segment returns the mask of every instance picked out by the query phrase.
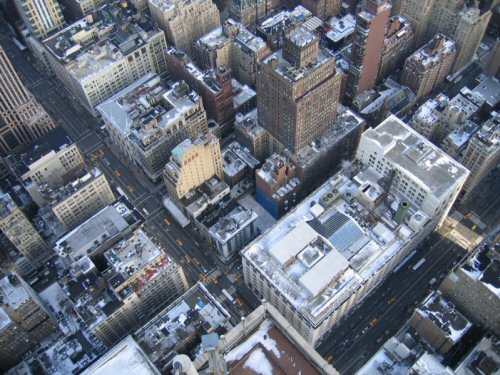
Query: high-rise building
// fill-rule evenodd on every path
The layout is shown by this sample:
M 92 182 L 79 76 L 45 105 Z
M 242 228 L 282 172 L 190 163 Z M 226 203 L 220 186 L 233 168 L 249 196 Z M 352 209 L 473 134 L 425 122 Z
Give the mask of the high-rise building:
M 260 298 L 264 299 L 281 313 L 295 330 L 310 344 L 317 346 L 344 317 L 390 274 L 393 269 L 435 228 L 435 222 L 413 205 L 411 211 L 401 210 L 401 217 L 389 207 L 400 204 L 397 199 L 386 199 L 382 185 L 384 177 L 372 168 L 366 168 L 351 179 L 343 173 L 335 175 L 322 185 L 261 236 L 252 242 L 241 252 L 245 284 Z M 369 219 L 370 212 L 376 216 Z
M 437 33 L 441 33 L 455 41 L 457 50 L 457 55 L 452 68 L 453 73 L 457 71 L 463 67 L 472 60 L 480 44 L 492 13 L 490 9 L 478 6 L 478 2 L 467 2 L 464 0 L 403 0 L 401 6 L 401 14 L 410 21 L 415 32 L 415 46 L 419 46 L 429 39 Z
M 65 13 L 71 18 L 76 20 L 85 17 L 85 16 L 94 12 L 100 8 L 106 1 L 104 0 L 60 0 L 61 5 L 64 7 Z
M 500 335 L 500 322 L 498 318 L 498 312 L 500 308 L 500 298 L 498 293 L 500 270 L 500 262 L 498 256 L 498 252 L 487 245 L 483 245 L 475 250 L 471 256 L 460 264 L 448 275 L 440 286 L 440 290 L 446 298 L 453 302 L 456 306 L 474 322 L 479 324 L 496 335 Z
M 219 139 L 212 134 L 208 133 L 199 137 L 193 142 L 189 139 L 184 140 L 172 150 L 172 155 L 163 172 L 164 181 L 170 196 L 174 199 L 180 200 L 191 190 L 197 187 L 214 176 L 223 179 L 223 167 Z
M 216 5 L 210 0 L 197 0 L 193 1 L 179 0 L 149 0 L 149 7 L 153 19 L 166 34 L 167 41 L 177 49 L 194 56 L 194 43 L 201 37 L 216 28 L 220 26 L 220 15 Z
M 53 253 L 47 244 L 42 238 L 30 221 L 12 199 L 9 194 L 4 194 L 0 199 L 0 229 L 16 248 L 28 261 L 32 266 L 36 268 L 42 265 L 44 261 L 48 259 Z
M 395 116 L 392 115 L 375 128 L 369 129 L 362 134 L 356 157 L 362 164 L 372 166 L 379 173 L 389 178 L 390 182 L 389 191 L 416 207 L 441 225 L 458 195 L 469 174 L 468 170 Z
M 49 68 L 81 105 L 92 114 L 96 116 L 95 107 L 149 72 L 153 72 L 162 75 L 167 73 L 164 51 L 166 50 L 165 33 L 152 24 L 146 15 L 142 15 L 140 19 L 136 20 L 137 14 L 133 8 L 127 6 L 127 1 L 114 0 L 80 21 L 73 24 L 43 41 Z
M 169 91 L 164 87 L 159 76 L 149 73 L 103 103 L 97 108 L 104 120 L 112 140 L 130 160 L 141 167 L 147 177 L 153 181 L 160 180 L 163 169 L 172 150 L 178 143 L 187 138 L 194 138 L 208 131 L 207 120 L 201 97 L 189 88 L 185 82 L 176 82 Z
M 404 61 L 410 53 L 413 42 L 413 32 L 409 23 L 403 16 L 395 16 L 390 18 L 385 37 L 383 50 L 381 56 L 380 65 L 378 71 L 377 81 L 381 81 L 389 75 L 394 72 L 402 66 Z
M 464 185 L 461 200 L 465 199 L 473 190 L 498 164 L 500 160 L 500 115 L 497 113 L 493 113 L 492 116 L 470 140 L 461 160 L 462 164 L 470 170 L 470 174 Z
M 11 273 L 0 280 L 0 369 L 6 370 L 11 366 L 21 360 L 23 355 L 44 340 L 49 335 L 56 330 L 56 326 L 34 290 L 15 273 Z
M 384 40 L 391 12 L 391 6 L 388 0 L 367 0 L 364 9 L 356 15 L 356 26 L 353 40 L 351 56 L 345 94 L 345 98 L 347 102 L 352 102 L 358 95 L 375 86 L 376 82 L 382 54 L 384 47 Z
M 26 189 L 29 190 L 39 185 L 46 184 L 53 188 L 66 183 L 73 178 L 76 173 L 84 168 L 85 163 L 82 155 L 77 145 L 69 137 L 62 127 L 57 127 L 53 131 L 33 142 L 20 153 L 9 155 L 5 160 L 10 170 L 23 182 Z
M 116 199 L 105 176 L 99 169 L 96 168 L 90 171 L 82 170 L 70 181 L 66 184 L 53 189 L 47 184 L 40 185 L 37 190 L 29 191 L 33 199 L 40 207 L 47 206 L 51 209 L 55 216 L 64 226 L 66 230 L 70 230 L 89 218 L 102 209 L 112 203 Z
M 342 73 L 336 71 L 334 58 L 319 47 L 319 42 L 316 36 L 300 26 L 288 34 L 285 38 L 283 48 L 262 60 L 257 77 L 257 88 L 258 114 L 259 122 L 279 144 L 295 152 L 317 139 L 335 123 L 340 92 L 341 77 Z
M 408 86 L 415 94 L 417 101 L 425 97 L 438 85 L 443 82 L 450 71 L 456 54 L 455 42 L 441 34 L 437 34 L 426 44 L 406 59 L 401 78 L 401 84 Z
M 56 125 L 42 107 L 31 95 L 21 81 L 13 67 L 2 46 L 0 46 L 0 152 L 2 154 L 7 154 L 31 142 L 47 133 L 56 127 Z
M 65 26 L 65 21 L 62 14 L 60 5 L 57 0 L 15 0 L 14 2 L 23 21 L 35 38 L 41 39 L 47 37 L 49 33 L 55 30 L 59 30 Z
M 311 11 L 313 15 L 323 20 L 326 20 L 336 16 L 340 13 L 342 6 L 342 0 L 302 0 L 301 3 L 304 7 Z

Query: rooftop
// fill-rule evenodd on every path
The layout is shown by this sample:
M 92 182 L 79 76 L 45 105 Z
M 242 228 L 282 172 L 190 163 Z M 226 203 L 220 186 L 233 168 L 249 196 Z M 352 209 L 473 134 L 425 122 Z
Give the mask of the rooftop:
M 129 375 L 160 375 L 160 372 L 156 368 L 133 338 L 129 336 L 112 348 L 101 358 L 82 373 L 82 375 L 112 375 L 116 374 Z
M 376 143 L 383 151 L 385 158 L 391 161 L 393 165 L 411 175 L 437 197 L 441 197 L 447 194 L 451 190 L 455 188 L 457 181 L 466 178 L 468 174 L 468 170 L 395 116 L 392 115 L 375 128 L 371 128 L 365 131 L 362 136 Z
M 257 219 L 258 215 L 253 211 L 245 208 L 241 206 L 238 206 L 226 216 L 220 217 L 218 222 L 213 226 L 209 229 L 209 233 L 214 237 L 221 243 L 225 243 L 228 241 L 253 221 Z
M 500 100 L 500 82 L 496 77 L 488 76 L 478 84 L 472 91 L 474 93 L 484 100 L 491 108 L 496 107 Z
M 437 34 L 434 38 L 410 56 L 410 59 L 417 61 L 426 67 L 432 66 L 439 62 L 445 56 L 453 53 L 456 51 L 455 42 L 447 37 L 441 34 Z
M 87 17 L 69 26 L 43 41 L 43 43 L 50 53 L 78 80 L 85 80 L 111 65 L 119 62 L 126 56 L 147 43 L 153 35 L 160 33 L 159 29 L 151 28 L 152 24 L 144 14 L 138 14 L 132 6 L 124 6 L 122 1 L 114 1 L 109 4 L 106 4 Z
M 261 126 L 258 123 L 257 109 L 255 109 L 250 112 L 244 115 L 240 113 L 236 115 L 235 127 L 240 129 L 248 136 L 253 139 L 261 136 L 265 133 L 265 129 Z
M 4 309 L 0 306 L 0 330 L 7 326 L 11 321 L 10 317 L 7 314 Z
M 175 264 L 173 260 L 167 255 L 156 245 L 151 240 L 140 228 L 134 232 L 132 236 L 126 240 L 120 242 L 104 253 L 104 255 L 110 266 L 110 270 L 106 271 L 105 276 L 110 284 L 118 293 L 123 298 L 127 297 L 130 293 L 136 292 L 145 285 L 150 282 L 159 274 Z
M 369 219 L 370 210 L 364 207 L 366 192 L 369 187 L 377 185 L 378 181 L 369 179 L 369 175 L 365 173 L 362 179 L 352 180 L 341 174 L 335 175 L 279 221 L 270 229 L 247 246 L 242 252 L 242 256 L 261 272 L 263 276 L 281 292 L 290 303 L 315 325 L 319 324 L 324 319 L 341 306 L 360 285 L 366 282 L 384 266 L 428 221 L 425 214 L 413 212 L 411 217 L 418 217 L 420 224 L 412 229 L 405 225 L 399 226 L 392 221 L 393 211 L 384 205 L 377 206 L 377 220 Z M 380 178 L 373 169 L 371 175 Z M 329 275 L 318 279 L 317 274 Z
M 440 293 L 435 292 L 428 296 L 421 307 L 417 309 L 417 313 L 424 317 L 429 319 L 444 332 L 451 342 L 457 343 L 472 325 L 460 312 L 456 310 L 453 304 L 442 297 Z
M 120 235 L 129 225 L 126 219 L 133 213 L 125 203 L 118 201 L 112 205 L 106 207 L 65 235 L 56 242 L 55 250 L 61 257 L 65 257 L 69 256 L 73 261 L 90 254 L 98 248 L 102 244 Z
M 259 28 L 258 27 L 259 31 L 267 35 L 272 36 L 283 32 L 305 21 L 312 16 L 312 13 L 301 5 L 299 5 L 291 11 L 282 11 L 271 17 L 262 22 Z
M 16 210 L 18 209 L 18 207 L 10 195 L 10 194 L 6 193 L 0 196 L 0 219 L 4 219 L 10 215 Z
M 336 43 L 341 41 L 346 38 L 353 33 L 355 29 L 356 21 L 354 16 L 350 13 L 340 18 L 333 18 L 328 21 L 331 28 L 331 30 L 327 32 L 326 37 Z
M 181 120 L 198 104 L 201 99 L 194 91 L 190 91 L 186 83 L 182 81 L 178 82 L 169 90 L 164 87 L 159 76 L 149 73 L 144 76 L 97 107 L 100 113 L 106 121 L 124 136 L 127 136 L 133 145 L 143 152 L 159 144 L 160 140 L 164 139 Z
M 498 298 L 500 298 L 500 258 L 497 250 L 491 248 L 487 245 L 484 245 L 478 249 L 474 256 L 469 259 L 468 262 L 463 265 L 462 269 L 467 276 L 482 283 L 486 287 Z
M 2 304 L 8 307 L 13 310 L 15 310 L 25 301 L 31 298 L 16 273 L 12 273 L 0 279 L 0 294 L 2 298 Z
M 73 179 L 65 185 L 58 188 L 52 188 L 47 184 L 40 185 L 38 188 L 38 192 L 48 205 L 52 207 L 60 203 L 95 180 L 103 174 L 99 168 L 96 167 L 91 170 L 86 170 L 84 169 L 78 172 Z
M 140 329 L 134 335 L 136 340 L 152 362 L 161 370 L 166 366 L 171 353 L 174 352 L 188 355 L 193 358 L 200 349 L 200 336 L 213 332 L 224 334 L 227 330 L 230 315 L 210 292 L 201 283 L 197 283 Z
M 492 374 L 500 368 L 500 346 L 498 340 L 494 337 L 484 337 L 456 369 L 455 371 L 457 375 L 484 374 Z

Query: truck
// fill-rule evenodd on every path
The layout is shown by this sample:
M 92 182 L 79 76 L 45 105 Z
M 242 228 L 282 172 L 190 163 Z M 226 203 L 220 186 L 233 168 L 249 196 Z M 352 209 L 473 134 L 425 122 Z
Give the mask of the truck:
M 226 289 L 222 289 L 222 292 L 229 301 L 230 303 L 234 305 L 236 302 L 229 292 L 228 293 Z
M 424 258 L 420 259 L 412 268 L 411 266 L 411 269 L 413 272 L 417 270 L 419 268 L 425 263 L 426 259 Z

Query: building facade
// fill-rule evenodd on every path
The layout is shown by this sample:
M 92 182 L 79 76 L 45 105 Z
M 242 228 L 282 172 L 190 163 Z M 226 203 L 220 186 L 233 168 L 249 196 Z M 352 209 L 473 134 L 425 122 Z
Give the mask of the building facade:
M 178 0 L 149 0 L 149 8 L 153 19 L 165 33 L 169 44 L 175 46 L 175 48 L 193 56 L 195 51 L 194 44 L 199 38 L 220 26 L 220 15 L 216 5 L 210 0 L 203 1 L 199 0 L 194 1 Z
M 30 221 L 12 199 L 9 194 L 4 194 L 0 199 L 0 229 L 16 248 L 28 261 L 32 266 L 36 268 L 42 265 L 44 261 L 48 259 L 52 254 L 51 250 Z
M 311 11 L 313 15 L 323 20 L 331 19 L 329 18 L 336 17 L 341 12 L 342 6 L 342 0 L 302 0 L 301 4 L 310 11 Z
M 257 79 L 258 122 L 281 144 L 295 153 L 318 138 L 335 123 L 340 92 L 341 74 L 336 71 L 334 58 L 329 55 L 319 47 L 319 41 L 315 35 L 303 28 L 299 27 L 287 35 L 284 42 L 283 50 L 274 53 L 261 62 Z
M 6 370 L 21 360 L 23 355 L 40 343 L 57 329 L 50 314 L 43 305 L 34 290 L 15 273 L 11 273 L 0 280 L 0 369 Z
M 223 167 L 220 146 L 218 138 L 209 133 L 201 136 L 194 141 L 187 139 L 182 142 L 173 149 L 169 162 L 165 166 L 163 174 L 164 181 L 170 196 L 175 199 L 180 200 L 191 190 L 199 186 L 204 182 L 215 176 L 222 180 L 223 178 Z
M 96 115 L 95 107 L 151 71 L 163 76 L 167 73 L 165 58 L 166 42 L 164 32 L 153 26 L 151 22 L 144 22 L 134 10 L 126 6 L 126 2 L 115 1 L 102 7 L 87 17 L 44 40 L 45 54 L 50 70 L 60 80 L 75 99 L 91 114 Z
M 401 84 L 409 87 L 415 94 L 417 101 L 425 97 L 438 85 L 443 82 L 450 71 L 456 54 L 455 42 L 441 34 L 438 34 L 426 44 L 406 59 L 401 78 Z
M 384 40 L 391 12 L 391 5 L 387 0 L 379 1 L 371 0 L 367 0 L 363 11 L 359 12 L 356 17 L 356 27 L 354 33 L 350 65 L 346 84 L 345 99 L 348 103 L 352 102 L 358 95 L 375 86 L 381 58 L 384 47 Z
M 14 2 L 19 14 L 33 36 L 38 39 L 43 39 L 51 32 L 55 30 L 59 30 L 65 26 L 65 21 L 63 17 L 60 4 L 57 0 L 16 0 Z
M 0 45 L 0 70 L 2 73 L 0 76 L 0 153 L 5 155 L 17 150 L 22 146 L 27 144 L 41 137 L 54 129 L 56 125 L 40 104 L 36 101 L 28 91 L 20 79 L 13 67 L 4 49 Z
M 362 164 L 371 166 L 390 179 L 389 191 L 395 195 L 402 197 L 441 225 L 462 188 L 469 174 L 468 170 L 441 150 L 396 117 L 392 115 L 375 128 L 367 130 L 362 134 L 357 152 L 357 158 Z
M 149 73 L 97 107 L 98 110 L 104 120 L 111 139 L 126 156 L 132 162 L 139 166 L 150 180 L 157 181 L 161 178 L 162 172 L 173 148 L 185 138 L 194 138 L 208 131 L 206 114 L 201 97 L 189 88 L 185 82 L 176 82 L 170 90 L 165 89 L 159 76 Z

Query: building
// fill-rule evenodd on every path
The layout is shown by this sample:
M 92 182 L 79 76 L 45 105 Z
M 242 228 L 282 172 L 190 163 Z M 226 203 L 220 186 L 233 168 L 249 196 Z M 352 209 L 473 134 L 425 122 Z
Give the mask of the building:
M 456 345 L 467 332 L 471 328 L 472 324 L 456 309 L 454 305 L 441 296 L 440 292 L 433 292 L 424 301 L 420 307 L 416 309 L 409 322 L 410 326 L 439 354 L 444 356 L 450 349 Z
M 236 115 L 234 127 L 234 131 L 238 142 L 249 149 L 252 155 L 260 161 L 263 161 L 270 156 L 269 145 L 269 138 L 265 129 L 259 125 L 257 111 L 256 109 L 245 115 L 240 113 Z
M 493 371 L 491 370 L 500 368 L 500 352 L 495 337 L 490 337 L 486 336 L 478 343 L 468 355 L 459 365 L 455 370 L 456 375 L 472 375 L 476 373 L 487 373 Z
M 200 96 L 190 89 L 185 82 L 176 82 L 171 89 L 167 90 L 163 85 L 159 76 L 149 73 L 98 106 L 98 110 L 104 120 L 111 139 L 126 156 L 132 162 L 139 166 L 150 180 L 155 181 L 159 180 L 163 169 L 173 148 L 185 138 L 194 138 L 208 131 L 206 114 Z
M 113 347 L 102 357 L 85 370 L 81 375 L 88 375 L 111 374 L 120 371 L 120 372 L 124 371 L 146 375 L 160 375 L 161 373 L 148 358 L 144 352 L 137 343 L 131 336 L 127 336 L 124 340 L 121 341 Z
M 357 152 L 357 158 L 362 164 L 371 166 L 376 169 L 378 173 L 389 176 L 390 182 L 389 190 L 395 195 L 402 197 L 441 225 L 458 195 L 469 174 L 469 171 L 407 125 L 396 117 L 392 115 L 375 128 L 367 130 L 362 134 Z
M 297 4 L 297 1 L 277 0 L 236 0 L 231 3 L 229 10 L 230 17 L 241 23 L 246 27 L 253 29 L 262 21 L 278 12 L 279 9 L 287 8 L 291 8 Z
M 167 72 L 164 52 L 166 48 L 165 34 L 153 25 L 146 16 L 137 14 L 133 7 L 128 7 L 126 2 L 116 0 L 105 5 L 90 15 L 44 40 L 45 54 L 49 68 L 76 100 L 91 114 L 96 115 L 95 107 L 150 72 L 165 76 Z
M 187 139 L 176 146 L 172 151 L 172 155 L 169 161 L 165 166 L 163 174 L 164 181 L 170 196 L 175 200 L 180 200 L 189 192 L 215 176 L 222 180 L 223 176 L 223 166 L 219 140 L 218 138 L 209 133 L 201 136 L 194 141 Z
M 454 1 L 449 0 L 445 1 L 427 0 L 406 0 L 402 2 L 401 11 L 401 15 L 409 19 L 415 31 L 415 46 L 419 46 L 437 33 L 442 33 L 451 39 L 456 43 L 457 55 L 452 67 L 451 71 L 456 72 L 465 66 L 474 59 L 475 54 L 478 49 L 492 14 L 491 10 L 481 6 L 476 2 Z
M 276 374 L 281 372 L 292 375 L 306 374 L 315 375 L 338 375 L 337 371 L 322 358 L 306 340 L 293 328 L 282 314 L 268 302 L 264 302 L 235 327 L 222 337 L 215 334 L 202 336 L 202 355 L 195 358 L 194 365 L 203 373 L 222 367 L 227 369 L 227 373 L 236 375 L 246 371 L 259 372 L 258 368 L 267 368 L 269 373 Z M 173 359 L 174 363 L 182 362 L 189 366 L 189 359 L 179 356 Z
M 43 266 L 43 262 L 52 256 L 52 252 L 47 244 L 42 238 L 31 222 L 25 215 L 12 199 L 9 194 L 4 194 L 0 199 L 0 231 L 6 236 L 19 252 L 29 263 L 28 268 Z
M 194 45 L 197 40 L 204 35 L 220 26 L 220 17 L 218 8 L 211 0 L 205 1 L 199 0 L 195 1 L 175 0 L 148 0 L 150 11 L 153 19 L 166 34 L 167 41 L 177 49 L 194 56 Z
M 27 283 L 16 274 L 12 273 L 0 279 L 0 369 L 5 370 L 20 361 L 23 355 L 33 348 L 45 339 L 52 333 L 56 331 L 56 327 L 49 313 L 43 305 L 36 294 Z
M 151 320 L 134 333 L 133 337 L 150 360 L 162 373 L 166 373 L 175 354 L 183 354 L 193 358 L 197 355 L 202 336 L 214 332 L 225 334 L 230 327 L 229 321 L 230 315 L 212 294 L 206 288 L 202 283 L 197 283 L 160 312 Z
M 345 162 L 349 162 L 354 159 L 361 135 L 365 128 L 365 121 L 346 107 L 340 105 L 338 115 L 335 124 L 320 139 L 305 147 L 297 153 L 293 154 L 285 149 L 282 154 L 289 159 L 295 168 L 295 175 L 301 183 L 302 187 L 301 195 L 306 195 L 314 190 L 323 183 L 331 174 L 339 171 Z
M 303 186 L 302 182 L 297 176 L 297 169 L 287 157 L 277 154 L 273 154 L 264 162 L 261 168 L 257 170 L 255 174 L 256 188 L 256 197 L 258 202 L 275 218 L 279 218 L 293 207 L 297 203 L 300 201 L 300 193 Z
M 498 164 L 500 160 L 500 116 L 497 112 L 493 112 L 489 120 L 484 123 L 481 129 L 472 136 L 463 154 L 461 162 L 464 166 L 470 170 L 470 174 L 464 185 L 463 192 L 461 199 L 466 199 L 473 190 Z
M 249 150 L 241 146 L 238 142 L 234 141 L 225 148 L 222 152 L 222 156 L 224 172 L 224 180 L 228 185 L 232 187 L 242 180 L 246 176 L 250 176 L 251 180 L 255 171 L 261 164 L 258 160 L 254 158 Z
M 301 4 L 310 11 L 311 11 L 313 15 L 323 20 L 328 19 L 332 17 L 336 17 L 340 13 L 342 5 L 342 0 L 302 0 Z
M 198 92 L 203 100 L 204 107 L 207 112 L 207 116 L 221 126 L 233 120 L 234 116 L 233 90 L 232 83 L 232 73 L 230 68 L 223 66 L 214 70 L 210 70 L 203 72 L 196 66 L 191 61 L 188 55 L 181 51 L 171 48 L 166 53 L 167 64 L 170 75 L 174 80 L 183 80 L 187 82 L 190 87 Z
M 487 73 L 497 78 L 498 79 L 500 79 L 500 39 L 497 38 L 497 40 L 494 45 L 491 52 L 490 53 L 489 59 L 487 63 L 486 69 Z
M 156 245 L 150 239 L 143 231 L 138 229 L 128 238 L 121 241 L 104 253 L 108 267 L 103 274 L 99 274 L 94 264 L 87 256 L 73 263 L 68 274 L 61 282 L 66 292 L 70 297 L 73 308 L 89 329 L 108 348 L 144 324 L 171 302 L 187 290 L 188 286 L 183 270 L 172 258 Z
M 381 81 L 388 76 L 394 73 L 401 67 L 408 56 L 412 48 L 414 35 L 408 20 L 401 16 L 390 17 L 384 40 L 384 45 L 381 56 L 380 65 L 378 69 L 377 81 Z
M 500 323 L 498 320 L 498 313 L 500 306 L 499 289 L 500 261 L 497 250 L 485 245 L 477 248 L 473 254 L 466 260 L 460 264 L 448 275 L 440 286 L 440 290 L 447 299 L 454 303 L 457 307 L 462 312 L 474 322 L 488 329 L 496 335 L 500 333 Z
M 415 93 L 417 101 L 425 97 L 437 86 L 443 82 L 450 71 L 456 54 L 455 42 L 441 34 L 437 34 L 436 36 L 405 60 L 400 83 L 407 86 Z
M 353 40 L 351 56 L 345 94 L 345 98 L 347 102 L 352 102 L 358 95 L 375 86 L 379 69 L 381 58 L 384 48 L 384 42 L 391 11 L 391 4 L 386 0 L 367 0 L 363 10 L 356 15 L 356 25 Z
M 57 0 L 15 0 L 15 5 L 21 18 L 33 36 L 38 39 L 42 39 L 48 36 L 52 31 L 59 30 L 65 26 L 66 24 L 61 11 L 61 6 Z
M 14 69 L 3 48 L 0 45 L 0 71 L 3 71 L 0 80 L 0 154 L 5 155 L 17 150 L 22 146 L 27 144 L 41 137 L 54 129 L 56 125 L 43 108 L 32 96 L 27 90 Z M 49 1 L 57 4 L 57 1 Z
M 235 78 L 243 84 L 255 87 L 258 62 L 271 53 L 270 49 L 262 38 L 256 36 L 248 31 L 242 24 L 238 23 L 231 19 L 227 19 L 222 26 L 212 31 L 197 40 L 195 47 L 197 62 L 202 69 L 214 69 L 225 66 L 230 67 Z
M 82 155 L 77 145 L 71 140 L 62 127 L 57 127 L 46 135 L 33 142 L 17 154 L 9 155 L 5 160 L 12 173 L 20 179 L 28 190 L 32 184 L 39 186 L 43 184 L 47 184 L 53 188 L 69 182 L 74 176 L 74 175 L 85 167 L 85 163 Z
M 240 205 L 224 217 L 220 217 L 218 222 L 209 229 L 209 234 L 215 247 L 219 257 L 223 262 L 227 263 L 237 255 L 241 249 L 257 236 L 257 228 L 255 222 L 258 216 L 254 211 L 246 209 Z
M 87 256 L 92 259 L 102 254 L 112 246 L 130 233 L 141 223 L 140 216 L 126 199 L 120 198 L 119 200 L 101 210 L 93 216 L 57 240 L 54 246 L 54 250 L 69 266 L 80 259 Z
M 272 16 L 262 21 L 256 31 L 258 36 L 262 37 L 266 42 L 272 51 L 275 51 L 283 46 L 286 35 L 294 29 L 305 23 L 305 21 L 312 17 L 312 13 L 301 5 L 300 5 L 289 11 L 284 10 L 276 14 L 270 14 Z
M 245 283 L 259 298 L 264 298 L 277 309 L 307 342 L 314 346 L 319 345 L 332 329 L 402 261 L 435 226 L 435 222 L 413 205 L 412 210 L 398 209 L 399 199 L 385 195 L 383 187 L 384 178 L 371 167 L 360 172 L 352 179 L 340 173 L 330 179 L 287 214 L 270 229 L 247 246 L 241 253 L 243 260 L 243 271 Z
M 98 168 L 89 171 L 85 170 L 80 171 L 73 179 L 66 184 L 53 189 L 47 184 L 43 184 L 35 191 L 29 191 L 33 199 L 40 207 L 48 205 L 56 217 L 64 226 L 69 231 L 114 201 L 115 197 L 105 176 Z
M 477 86 L 471 91 L 484 100 L 485 105 L 487 109 L 491 111 L 497 109 L 500 102 L 500 80 L 494 77 L 489 76 L 482 74 L 477 77 L 477 79 L 479 82 Z
M 258 120 L 260 125 L 265 128 L 278 145 L 273 150 L 283 147 L 287 148 L 294 153 L 321 137 L 335 122 L 340 92 L 341 74 L 335 70 L 335 60 L 325 51 L 319 47 L 319 42 L 316 35 L 300 27 L 286 35 L 282 51 L 275 52 L 261 62 L 257 79 Z
M 325 39 L 329 48 L 336 52 L 348 45 L 351 40 L 355 30 L 356 24 L 356 20 L 354 16 L 350 13 L 349 13 L 341 17 L 336 17 L 329 20 L 328 23 L 331 29 L 325 34 Z

